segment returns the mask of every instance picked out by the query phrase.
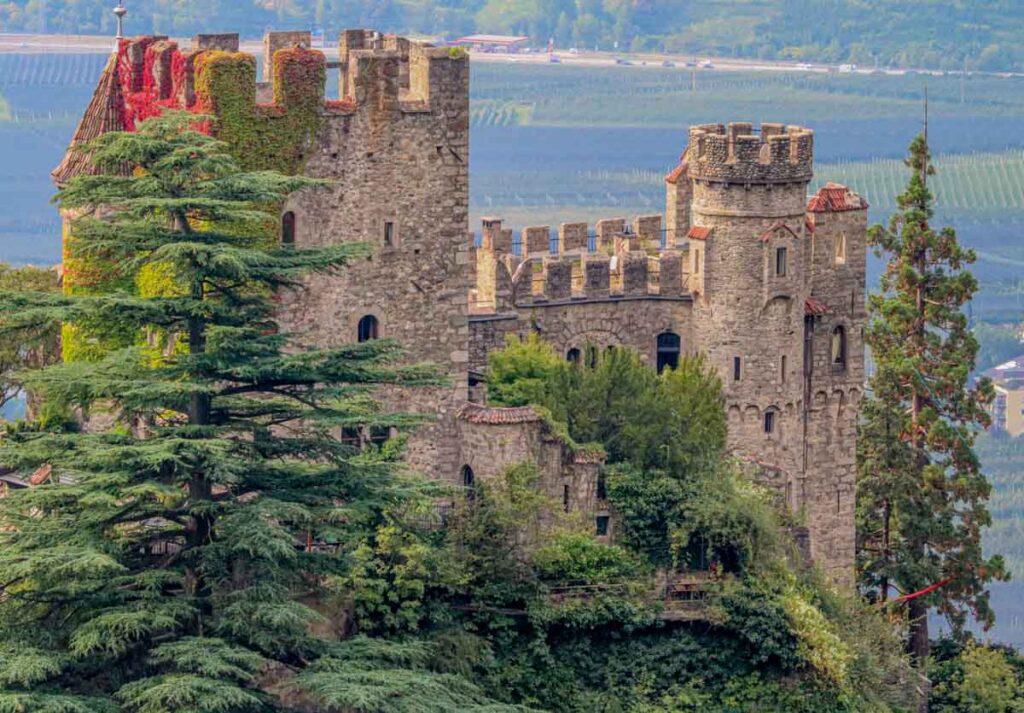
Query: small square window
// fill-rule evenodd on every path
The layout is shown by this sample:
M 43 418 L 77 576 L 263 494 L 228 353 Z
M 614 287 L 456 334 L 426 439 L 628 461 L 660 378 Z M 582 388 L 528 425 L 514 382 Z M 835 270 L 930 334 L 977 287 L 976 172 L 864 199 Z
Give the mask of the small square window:
M 775 419 L 776 413 L 773 411 L 766 411 L 764 415 L 764 432 L 767 434 L 773 434 L 775 427 Z
M 775 275 L 781 277 L 786 276 L 787 272 L 787 248 L 783 247 L 776 248 L 776 252 Z
M 600 537 L 603 536 L 607 536 L 609 532 L 610 518 L 609 516 L 597 516 L 595 520 L 596 528 L 596 535 Z

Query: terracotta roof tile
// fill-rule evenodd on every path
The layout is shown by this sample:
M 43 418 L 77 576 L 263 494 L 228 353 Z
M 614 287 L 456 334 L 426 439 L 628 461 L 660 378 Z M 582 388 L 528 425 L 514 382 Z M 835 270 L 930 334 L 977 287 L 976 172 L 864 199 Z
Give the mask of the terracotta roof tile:
M 688 165 L 686 161 L 683 161 L 665 177 L 666 182 L 674 185 L 678 182 L 679 178 L 687 174 L 688 169 Z
M 47 482 L 52 474 L 54 468 L 49 464 L 45 464 L 39 468 L 29 477 L 28 482 L 33 486 L 38 486 Z
M 532 407 L 502 408 L 485 406 L 473 403 L 465 403 L 458 413 L 458 418 L 471 423 L 496 425 L 530 423 L 543 421 L 541 417 Z
M 114 53 L 106 65 L 88 106 L 73 136 L 68 150 L 58 167 L 50 174 L 59 187 L 78 175 L 94 175 L 99 171 L 92 163 L 87 153 L 75 149 L 80 146 L 108 132 L 123 130 L 123 98 L 117 68 L 118 53 Z
M 713 229 L 708 227 L 696 226 L 692 226 L 689 230 L 686 237 L 690 239 L 702 240 L 706 240 L 711 236 Z
M 833 182 L 829 182 L 824 186 L 808 201 L 807 210 L 812 213 L 833 212 L 841 212 L 868 209 L 868 203 L 856 193 L 847 187 Z
M 808 297 L 805 301 L 805 316 L 820 316 L 828 313 L 829 309 L 827 305 L 819 299 L 812 297 Z

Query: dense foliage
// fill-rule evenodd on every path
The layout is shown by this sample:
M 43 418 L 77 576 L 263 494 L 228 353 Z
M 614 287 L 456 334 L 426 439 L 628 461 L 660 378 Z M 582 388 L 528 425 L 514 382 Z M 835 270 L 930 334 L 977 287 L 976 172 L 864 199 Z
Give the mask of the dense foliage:
M 1024 659 L 1019 652 L 1008 647 L 981 644 L 972 640 L 961 642 L 950 639 L 940 639 L 933 648 L 933 661 L 928 673 L 933 684 L 929 709 L 935 713 L 1018 713 L 1024 710 Z
M 922 134 L 912 142 L 907 163 L 912 176 L 888 227 L 874 226 L 868 236 L 886 265 L 879 292 L 869 298 L 870 323 L 865 334 L 876 368 L 870 380 L 871 397 L 865 401 L 858 445 L 859 485 L 858 489 L 859 563 L 863 584 L 875 599 L 885 602 L 894 591 L 904 594 L 930 589 L 925 595 L 912 597 L 906 607 L 910 649 L 922 663 L 928 654 L 928 610 L 936 608 L 960 631 L 969 612 L 988 627 L 995 617 L 989 605 L 988 582 L 1006 578 L 1002 558 L 982 555 L 981 531 L 991 520 L 986 504 L 991 488 L 973 448 L 978 431 L 991 422 L 985 406 L 992 400 L 992 385 L 986 380 L 969 385 L 979 346 L 968 325 L 964 308 L 978 288 L 968 268 L 975 258 L 973 252 L 961 247 L 952 228 L 937 230 L 931 226 L 933 197 L 927 183 L 933 171 L 926 139 Z
M 899 677 L 900 662 L 890 630 L 875 613 L 862 610 L 857 602 L 839 597 L 809 574 L 790 569 L 784 532 L 786 516 L 777 512 L 770 498 L 726 458 L 724 417 L 719 379 L 700 357 L 684 358 L 677 369 L 658 374 L 629 349 L 609 349 L 578 365 L 566 362 L 534 334 L 522 341 L 511 337 L 505 350 L 490 354 L 488 390 L 492 402 L 505 405 L 536 404 L 570 439 L 599 441 L 609 456 L 605 473 L 607 497 L 616 514 L 617 543 L 664 578 L 678 572 L 710 571 L 716 584 L 708 595 L 705 625 L 694 628 L 646 620 L 628 593 L 608 588 L 620 563 L 615 556 L 581 556 L 575 548 L 556 558 L 542 550 L 529 555 L 530 566 L 508 573 L 520 586 L 505 585 L 488 591 L 530 594 L 530 577 L 542 576 L 550 562 L 576 562 L 564 568 L 575 581 L 605 586 L 579 606 L 535 602 L 530 606 L 532 629 L 520 630 L 513 647 L 494 647 L 503 667 L 502 686 L 511 686 L 518 700 L 550 710 L 690 711 L 771 710 L 883 710 L 900 699 L 888 685 Z M 580 563 L 592 563 L 589 577 L 579 572 Z M 565 549 L 564 537 L 555 546 Z
M 0 292 L 0 329 L 10 338 L 66 320 L 87 328 L 110 324 L 137 334 L 136 342 L 89 361 L 53 365 L 23 377 L 52 404 L 74 410 L 83 428 L 11 427 L 0 440 L 0 460 L 16 469 L 50 466 L 50 480 L 0 499 L 0 711 L 7 713 L 279 711 L 288 699 L 395 713 L 494 709 L 478 688 L 454 675 L 441 675 L 420 665 L 425 653 L 380 645 L 368 650 L 323 634 L 331 619 L 317 608 L 330 577 L 345 577 L 360 566 L 359 546 L 386 547 L 380 532 L 388 510 L 421 497 L 423 485 L 401 474 L 391 448 L 361 453 L 331 435 L 342 425 L 403 426 L 410 419 L 378 410 L 371 393 L 384 384 L 415 385 L 433 380 L 429 368 L 394 366 L 398 348 L 384 341 L 337 349 L 299 351 L 277 330 L 274 291 L 301 288 L 301 277 L 311 271 L 331 273 L 365 251 L 356 243 L 310 250 L 266 246 L 264 232 L 244 229 L 272 219 L 260 206 L 277 204 L 292 190 L 318 184 L 270 172 L 244 173 L 221 143 L 193 129 L 195 115 L 170 113 L 140 124 L 136 133 L 108 133 L 88 147 L 103 175 L 75 178 L 59 194 L 60 204 L 80 215 L 73 226 L 81 249 L 115 257 L 109 264 L 129 278 L 150 267 L 171 273 L 179 290 L 146 295 L 127 289 L 86 296 L 28 292 Z
M 368 27 L 454 36 L 470 32 L 526 34 L 540 47 L 552 39 L 560 46 L 610 49 L 668 49 L 678 51 L 835 62 L 852 61 L 866 65 L 895 63 L 947 68 L 1020 69 L 1024 57 L 1019 38 L 1024 14 L 1013 0 L 966 3 L 949 0 L 868 0 L 776 0 L 754 3 L 743 0 L 709 3 L 680 3 L 675 0 L 632 2 L 625 0 L 274 0 L 204 0 L 156 0 L 132 5 L 131 26 L 146 32 L 188 35 L 215 26 L 256 36 L 268 26 L 319 26 L 332 31 L 344 27 Z M 81 33 L 109 33 L 113 25 L 109 2 L 102 0 L 8 0 L 0 4 L 0 26 L 6 31 Z
M 0 341 L 0 413 L 4 412 L 6 405 L 24 394 L 17 373 L 30 368 L 37 368 L 54 360 L 57 352 L 57 328 L 31 330 L 22 333 L 18 339 L 8 339 Z M 0 261 L 0 292 L 17 292 L 29 290 L 41 292 L 55 292 L 59 290 L 59 283 L 56 271 L 31 267 L 13 268 Z

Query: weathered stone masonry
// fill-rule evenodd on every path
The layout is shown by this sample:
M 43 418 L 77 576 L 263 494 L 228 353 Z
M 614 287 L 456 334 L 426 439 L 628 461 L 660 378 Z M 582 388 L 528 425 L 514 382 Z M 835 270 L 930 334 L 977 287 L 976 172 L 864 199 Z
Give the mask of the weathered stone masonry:
M 373 255 L 334 277 L 317 277 L 282 299 L 282 325 L 301 342 L 329 347 L 367 338 L 393 337 L 407 349 L 410 360 L 438 363 L 448 380 L 446 386 L 382 394 L 389 406 L 433 415 L 433 420 L 410 439 L 409 463 L 425 473 L 455 482 L 497 477 L 509 463 L 536 462 L 545 492 L 615 533 L 597 491 L 599 464 L 591 454 L 573 452 L 533 410 L 484 407 L 481 380 L 489 350 L 502 347 L 506 335 L 537 332 L 568 358 L 590 364 L 608 345 L 633 347 L 652 365 L 671 366 L 680 354 L 704 352 L 724 382 L 731 448 L 757 467 L 793 511 L 805 513 L 812 557 L 839 582 L 851 581 L 854 543 L 855 427 L 863 380 L 866 203 L 847 188 L 830 183 L 807 201 L 807 189 L 813 173 L 813 131 L 779 124 L 692 127 L 679 166 L 666 177 L 666 213 L 559 226 L 553 236 L 550 226 L 525 227 L 516 235 L 497 218 L 485 219 L 478 249 L 468 226 L 469 62 L 463 54 L 365 30 L 344 31 L 334 64 L 309 48 L 309 33 L 270 33 L 265 40 L 267 76 L 257 84 L 253 68 L 234 103 L 212 93 L 219 71 L 243 61 L 236 35 L 200 35 L 187 52 L 162 37 L 124 41 L 108 67 L 72 143 L 80 143 L 108 130 L 132 130 L 135 121 L 166 105 L 214 114 L 241 109 L 266 133 L 284 125 L 309 131 L 297 148 L 297 171 L 333 181 L 332 187 L 296 193 L 282 211 L 282 239 L 301 247 L 359 240 L 374 247 Z M 277 165 L 280 157 L 264 156 L 244 128 L 215 121 L 210 130 L 235 132 L 224 136 L 244 161 Z M 324 75 L 328 64 L 340 70 L 339 102 L 323 102 L 323 87 L 292 86 Z M 53 176 L 60 182 L 89 169 L 78 154 L 71 152 Z

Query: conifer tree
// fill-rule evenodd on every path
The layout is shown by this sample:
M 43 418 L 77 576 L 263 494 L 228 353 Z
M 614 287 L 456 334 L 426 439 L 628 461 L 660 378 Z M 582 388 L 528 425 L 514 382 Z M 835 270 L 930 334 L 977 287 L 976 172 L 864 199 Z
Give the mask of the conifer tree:
M 879 291 L 868 300 L 872 318 L 865 334 L 876 368 L 863 414 L 859 444 L 860 479 L 858 512 L 861 546 L 859 561 L 863 585 L 880 601 L 886 601 L 894 591 L 903 596 L 929 590 L 906 601 L 910 651 L 921 662 L 929 655 L 928 611 L 936 609 L 960 630 L 969 612 L 987 627 L 994 620 L 986 587 L 989 582 L 1006 578 L 1001 557 L 985 558 L 981 547 L 981 531 L 991 520 L 985 503 L 991 489 L 973 449 L 976 432 L 990 423 L 985 407 L 992 399 L 992 386 L 983 380 L 972 387 L 970 380 L 978 348 L 963 310 L 978 288 L 968 266 L 976 260 L 973 252 L 960 246 L 953 228 L 933 229 L 933 198 L 926 181 L 934 173 L 925 136 L 918 136 L 911 144 L 907 163 L 912 175 L 887 228 L 874 225 L 868 236 L 878 255 L 887 260 Z
M 69 321 L 86 332 L 108 326 L 137 336 L 137 343 L 88 361 L 57 364 L 27 376 L 25 381 L 86 417 L 106 410 L 114 426 L 79 430 L 11 429 L 0 443 L 0 460 L 14 467 L 52 466 L 51 482 L 0 499 L 0 713 L 93 713 L 112 710 L 151 713 L 247 712 L 284 709 L 268 690 L 291 686 L 309 701 L 356 711 L 442 711 L 446 702 L 469 712 L 487 703 L 470 683 L 436 676 L 417 660 L 380 642 L 371 659 L 359 658 L 357 646 L 316 638 L 309 625 L 319 617 L 311 606 L 326 575 L 345 573 L 345 551 L 380 524 L 390 504 L 402 502 L 422 489 L 383 452 L 360 453 L 331 435 L 342 425 L 404 426 L 410 419 L 381 412 L 372 395 L 383 384 L 417 385 L 435 378 L 428 367 L 394 367 L 398 346 L 384 341 L 304 352 L 276 327 L 274 295 L 281 289 L 299 289 L 303 273 L 336 271 L 366 251 L 353 243 L 312 250 L 276 245 L 264 228 L 277 223 L 269 208 L 311 181 L 266 172 L 243 173 L 222 143 L 193 129 L 196 116 L 170 112 L 141 124 L 136 133 L 109 133 L 87 147 L 103 174 L 75 178 L 57 196 L 61 206 L 82 216 L 74 222 L 75 250 L 85 258 L 101 256 L 123 288 L 93 297 L 11 292 L 0 295 L 0 329 L 7 334 Z M 163 288 L 145 294 L 127 287 L 144 275 L 165 277 Z

